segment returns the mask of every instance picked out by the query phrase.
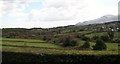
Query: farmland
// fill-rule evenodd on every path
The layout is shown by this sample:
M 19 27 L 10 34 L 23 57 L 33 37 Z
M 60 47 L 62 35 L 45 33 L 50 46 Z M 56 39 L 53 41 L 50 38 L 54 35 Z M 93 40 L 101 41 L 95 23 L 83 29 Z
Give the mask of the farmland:
M 92 55 L 96 54 L 95 55 L 99 54 L 97 55 L 101 54 L 99 55 L 108 54 L 118 54 L 118 44 L 116 43 L 106 43 L 108 48 L 106 52 L 106 50 L 104 51 L 99 51 L 85 50 L 78 50 L 67 48 L 61 47 L 61 46 L 49 43 L 47 43 L 44 41 L 40 40 L 36 40 L 22 39 L 17 39 L 9 38 L 11 39 L 7 38 L 3 38 L 2 41 L 2 46 L 3 44 L 2 49 L 2 50 L 8 52 L 18 52 L 31 53 L 35 53 L 42 54 L 40 53 L 51 54 L 86 54 L 90 55 L 88 54 Z M 91 45 L 91 49 L 94 44 L 95 46 L 95 43 L 91 42 L 90 47 Z M 81 46 L 82 44 L 84 43 L 80 41 Z M 20 46 L 24 46 L 25 47 L 20 47 Z M 7 46 L 4 46 L 5 45 Z M 12 46 L 13 45 L 15 46 Z M 35 48 L 32 48 L 33 47 Z
M 114 22 L 116 23 L 107 23 L 103 26 L 103 24 L 88 25 L 80 26 L 76 26 L 70 25 L 72 26 L 67 26 L 51 28 L 33 28 L 29 29 L 23 28 L 6 28 L 2 29 L 3 34 L 1 39 L 2 43 L 0 43 L 1 46 L 2 44 L 2 48 L 1 52 L 3 53 L 3 62 L 11 62 L 13 61 L 20 62 L 18 61 L 22 62 L 26 61 L 31 62 L 31 61 L 36 62 L 45 62 L 49 61 L 68 62 L 85 62 L 85 60 L 92 61 L 105 60 L 105 62 L 108 62 L 109 60 L 112 62 L 118 61 L 119 53 L 118 54 L 119 50 L 118 44 L 120 43 L 120 38 L 119 33 L 120 35 L 120 30 L 118 29 L 119 30 L 115 29 L 120 25 L 117 24 L 120 24 L 119 22 Z M 115 31 L 113 31 L 109 30 L 109 28 L 113 30 Z M 102 28 L 100 27 L 106 27 L 104 28 L 106 29 Z M 11 60 L 8 59 L 11 57 Z M 56 58 L 58 59 L 53 59 Z
M 109 49 L 101 51 L 87 50 L 80 50 L 65 48 L 54 44 L 46 43 L 47 42 L 40 40 L 38 41 L 34 40 L 30 40 L 29 42 L 29 39 L 19 39 L 9 38 L 11 39 L 7 38 L 3 38 L 2 41 L 3 41 L 2 43 L 3 47 L 2 45 L 3 61 L 3 63 L 10 62 L 38 62 L 36 63 L 41 62 L 41 63 L 46 62 L 79 62 L 84 63 L 84 61 L 85 60 L 88 60 L 87 63 L 92 63 L 91 61 L 95 60 L 94 61 L 94 63 L 97 63 L 99 59 L 100 64 L 101 63 L 112 62 L 117 62 L 117 60 L 114 60 L 108 61 L 108 59 L 116 59 L 118 57 L 119 59 L 118 52 L 118 44 L 116 43 L 106 43 L 108 48 Z M 96 43 L 92 42 L 90 44 L 92 49 L 93 44 L 94 46 L 95 44 Z M 80 41 L 80 44 L 83 44 L 83 41 Z M 9 46 L 4 46 L 4 44 L 7 45 Z M 11 56 L 11 60 L 9 59 Z M 80 60 L 80 59 L 84 59 L 84 60 Z M 97 58 L 97 59 L 94 58 L 98 57 Z M 16 46 L 11 46 L 14 45 Z M 20 47 L 23 46 L 25 47 Z M 100 62 L 103 61 L 105 62 Z M 57 59 L 54 59 L 55 58 Z

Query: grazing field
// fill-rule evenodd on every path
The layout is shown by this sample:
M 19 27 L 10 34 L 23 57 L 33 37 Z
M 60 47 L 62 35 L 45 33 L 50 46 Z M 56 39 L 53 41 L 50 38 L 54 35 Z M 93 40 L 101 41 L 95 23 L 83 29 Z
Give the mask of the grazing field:
M 40 53 L 49 54 L 76 54 L 91 55 L 107 55 L 116 54 L 114 55 L 118 54 L 118 44 L 116 43 L 106 43 L 106 44 L 108 48 L 107 50 L 100 51 L 86 50 L 79 50 L 73 49 L 62 47 L 61 46 L 50 43 L 46 43 L 45 41 L 39 40 L 34 40 L 30 39 L 32 40 L 26 39 L 15 39 L 9 38 L 11 39 L 7 38 L 3 38 L 2 41 L 3 41 L 2 43 L 3 47 L 2 45 L 2 51 L 9 52 L 20 52 L 24 53 L 22 52 L 27 53 L 42 54 Z M 95 46 L 95 43 L 94 42 L 90 42 L 91 49 L 94 44 Z M 80 41 L 80 45 L 82 45 L 84 41 Z M 12 46 L 13 45 L 15 46 Z M 24 47 L 21 47 L 22 46 Z
M 30 42 L 35 43 L 46 42 L 42 40 L 38 40 L 28 39 L 22 39 L 10 38 L 2 38 L 2 41 L 9 41 L 22 42 Z
M 88 34 L 86 36 L 90 38 L 91 38 L 96 35 L 100 35 L 99 36 L 103 35 L 107 35 L 107 32 L 102 32 L 98 33 L 94 33 Z M 114 38 L 115 37 L 116 38 L 120 38 L 120 32 L 115 32 Z
M 120 56 L 118 52 L 119 52 L 118 45 L 120 42 L 120 21 L 113 21 L 111 22 L 104 23 L 98 24 L 80 25 L 74 25 L 62 26 L 50 28 L 9 28 L 4 28 L 0 29 L 1 31 L 2 29 L 2 41 L 1 39 L 2 43 L 0 43 L 2 50 L 0 50 L 2 53 L 3 64 L 5 62 L 9 63 L 10 62 L 36 62 L 37 64 L 40 62 L 74 62 L 82 64 L 112 64 L 117 63 L 115 64 L 120 64 L 119 58 Z
M 4 49 L 1 49 L 5 52 L 16 52 L 27 53 L 40 54 L 76 54 L 89 55 L 118 55 L 118 51 L 99 51 L 85 50 L 76 50 L 62 49 L 55 49 L 41 48 L 26 48 L 16 47 L 6 46 L 1 47 Z
M 118 43 L 105 43 L 107 46 L 107 50 L 113 50 L 116 51 L 114 50 L 118 51 Z M 96 45 L 95 44 L 95 42 L 90 42 L 90 46 L 92 50 L 92 46 Z M 84 41 L 81 41 L 79 42 L 81 46 L 82 45 L 84 44 Z
M 50 43 L 46 43 L 45 41 L 41 40 L 37 40 L 23 39 L 14 39 L 10 38 L 12 39 L 4 38 L 2 40 L 2 45 L 9 45 L 13 46 L 11 45 L 18 46 L 27 46 L 25 47 L 29 46 L 33 46 L 36 47 L 34 46 L 39 47 L 54 48 L 60 48 L 60 46 Z

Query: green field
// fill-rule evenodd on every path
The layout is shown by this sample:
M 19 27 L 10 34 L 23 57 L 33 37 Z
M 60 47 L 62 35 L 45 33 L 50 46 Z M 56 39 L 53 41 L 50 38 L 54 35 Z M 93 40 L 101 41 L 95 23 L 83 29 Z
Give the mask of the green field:
M 42 53 L 47 54 L 77 54 L 90 55 L 107 55 L 116 54 L 114 55 L 118 54 L 118 51 L 94 51 L 90 50 L 92 51 L 78 50 L 71 50 L 57 49 L 49 49 L 35 48 L 26 48 L 14 47 L 6 46 L 1 47 L 3 48 L 3 51 L 8 52 L 16 52 L 29 53 L 40 54 L 44 54 Z
M 118 44 L 116 43 L 106 43 L 107 47 L 107 50 L 106 51 L 102 50 L 104 51 L 100 51 L 86 50 L 80 50 L 72 49 L 61 47 L 61 46 L 50 43 L 46 43 L 45 41 L 41 40 L 34 40 L 30 39 L 32 40 L 28 39 L 19 39 L 7 38 L 3 38 L 2 41 L 3 46 L 2 47 L 2 51 L 9 52 L 19 52 L 30 53 L 39 54 L 43 53 L 48 54 L 79 54 L 94 55 L 102 55 L 106 54 L 104 55 L 108 54 L 106 55 L 113 54 L 118 54 Z M 94 44 L 95 46 L 95 43 L 94 42 L 90 42 L 91 49 Z M 39 48 L 30 48 L 26 46 L 28 46 L 34 47 L 32 46 L 37 47 L 41 47 Z M 80 41 L 80 44 L 81 46 L 84 42 L 85 41 Z M 19 46 L 25 46 L 25 47 L 17 47 Z M 14 46 L 9 46 L 10 45 L 16 45 Z M 4 45 L 8 45 L 8 46 L 4 46 Z
M 35 43 L 46 42 L 42 40 L 38 40 L 28 39 L 22 39 L 10 38 L 2 38 L 2 41 L 10 41 L 23 42 L 33 42 Z
M 107 46 L 107 50 L 118 50 L 118 43 L 105 43 Z M 95 45 L 95 42 L 90 42 L 90 47 L 93 48 L 91 47 Z M 84 41 L 80 41 L 80 43 L 79 41 L 80 45 L 83 45 Z
M 41 40 L 37 40 L 23 39 L 16 39 L 10 38 L 12 39 L 7 38 L 3 38 L 2 40 L 2 44 L 5 45 L 10 45 L 23 46 L 33 46 L 40 47 L 53 48 L 62 48 L 60 46 L 50 43 L 46 43 L 45 41 Z
M 108 33 L 106 32 L 101 32 L 99 33 L 95 33 L 87 34 L 86 36 L 90 38 L 91 38 L 96 35 L 102 36 L 100 35 L 106 35 Z M 115 32 L 114 38 L 115 37 L 116 38 L 120 38 L 120 32 Z

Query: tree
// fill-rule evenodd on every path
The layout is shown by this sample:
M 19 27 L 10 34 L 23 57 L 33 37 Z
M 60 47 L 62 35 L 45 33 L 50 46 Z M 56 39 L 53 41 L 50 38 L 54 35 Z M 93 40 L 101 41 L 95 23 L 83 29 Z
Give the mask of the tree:
M 114 36 L 114 32 L 113 31 L 109 31 L 108 34 L 108 35 L 111 41 L 112 39 L 113 41 Z
M 90 44 L 89 41 L 85 41 L 83 45 L 80 47 L 85 48 L 90 48 Z
M 96 41 L 96 43 L 94 47 L 93 45 L 93 50 L 106 50 L 107 48 L 107 47 L 104 41 L 100 38 L 99 37 Z
M 97 35 L 96 35 L 92 37 L 92 40 L 95 41 L 100 37 Z
M 102 35 L 101 38 L 104 42 L 106 42 L 110 41 L 110 39 L 108 35 Z
M 75 40 L 75 38 L 69 36 L 65 37 L 62 38 L 65 38 L 60 41 L 62 44 L 62 46 L 67 47 L 71 46 L 75 46 L 79 43 Z
M 80 38 L 85 41 L 91 40 L 89 38 L 84 35 L 81 35 Z

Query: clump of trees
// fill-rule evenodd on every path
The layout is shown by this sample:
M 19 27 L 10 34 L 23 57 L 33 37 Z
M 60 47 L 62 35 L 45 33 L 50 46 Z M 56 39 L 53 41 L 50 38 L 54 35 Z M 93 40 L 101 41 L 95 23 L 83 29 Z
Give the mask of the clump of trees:
M 112 42 L 114 39 L 114 32 L 112 31 L 107 32 L 106 34 L 102 35 L 96 35 L 91 38 L 91 41 L 96 41 L 99 37 L 105 42 Z
M 86 35 L 82 35 L 81 34 L 80 39 L 86 41 L 91 39 L 85 36 Z
M 90 44 L 89 41 L 85 41 L 83 45 L 82 44 L 81 48 L 88 49 L 90 48 Z
M 76 39 L 70 36 L 68 36 L 63 39 L 61 41 L 62 44 L 61 45 L 65 47 L 74 46 L 76 46 L 78 43 Z
M 72 36 L 68 35 L 64 35 L 60 36 L 57 36 L 57 38 L 55 38 L 54 37 L 53 42 L 64 47 L 71 47 L 79 45 L 78 44 L 78 42 L 76 38 Z
M 107 48 L 107 47 L 104 41 L 100 38 L 99 37 L 96 41 L 96 43 L 93 47 L 93 50 L 106 50 Z
M 107 42 L 111 40 L 108 35 L 102 35 L 101 38 L 104 42 Z

